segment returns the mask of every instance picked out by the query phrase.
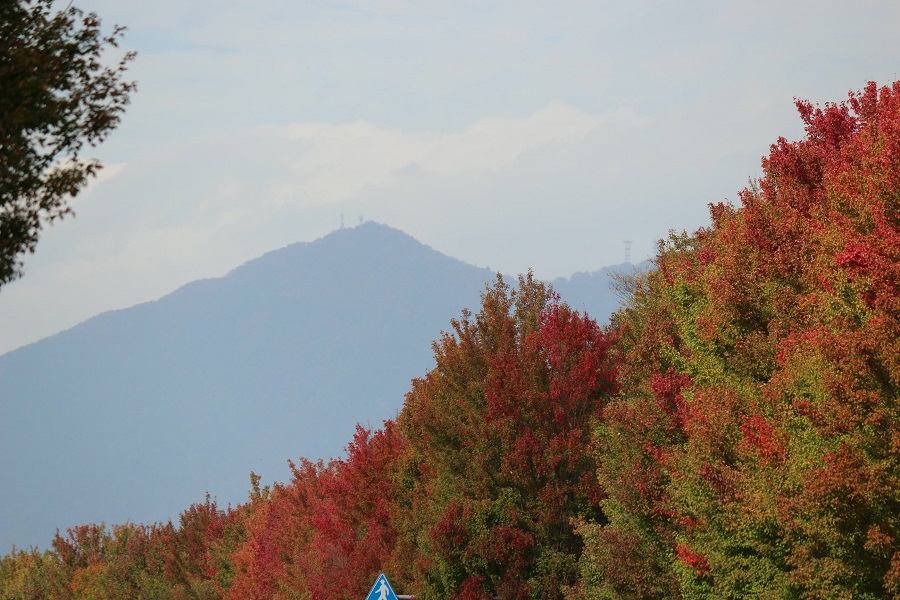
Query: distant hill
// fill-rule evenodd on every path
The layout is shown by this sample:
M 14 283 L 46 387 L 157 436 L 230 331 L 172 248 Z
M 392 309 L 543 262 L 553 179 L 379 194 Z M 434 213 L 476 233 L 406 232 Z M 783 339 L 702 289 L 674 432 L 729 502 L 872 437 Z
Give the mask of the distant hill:
M 591 272 L 578 272 L 568 278 L 558 278 L 551 281 L 552 286 L 560 295 L 562 300 L 569 304 L 572 308 L 588 314 L 599 322 L 604 323 L 608 321 L 610 315 L 620 308 L 621 299 L 614 288 L 616 276 L 650 268 L 650 261 L 646 261 L 636 265 L 625 263 L 607 267 Z
M 0 553 L 36 544 L 46 548 L 54 531 L 85 522 L 149 522 L 171 518 L 209 492 L 223 504 L 245 501 L 251 469 L 268 481 L 289 479 L 287 458 L 338 456 L 358 423 L 376 428 L 400 409 L 411 378 L 424 374 L 432 366 L 431 343 L 464 307 L 476 308 L 481 290 L 495 274 L 438 253 L 397 230 L 370 222 L 354 228 L 338 230 L 316 241 L 291 245 L 246 263 L 222 278 L 192 282 L 160 300 L 100 315 L 66 331 L 0 357 Z M 552 282 L 564 299 L 603 321 L 616 307 L 605 270 Z

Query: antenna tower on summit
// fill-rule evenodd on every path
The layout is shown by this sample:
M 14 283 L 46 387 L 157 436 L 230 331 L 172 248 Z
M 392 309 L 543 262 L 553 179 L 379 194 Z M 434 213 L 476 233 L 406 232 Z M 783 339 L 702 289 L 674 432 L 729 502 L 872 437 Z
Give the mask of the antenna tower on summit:
M 633 241 L 629 240 L 624 241 L 625 249 L 625 263 L 631 264 L 631 250 L 632 242 Z

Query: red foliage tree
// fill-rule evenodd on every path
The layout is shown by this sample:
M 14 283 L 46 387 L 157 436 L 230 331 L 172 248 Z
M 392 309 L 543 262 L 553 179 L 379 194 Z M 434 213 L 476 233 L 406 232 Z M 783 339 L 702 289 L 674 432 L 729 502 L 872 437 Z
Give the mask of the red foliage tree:
M 303 596 L 314 598 L 357 598 L 364 595 L 380 572 L 390 572 L 395 583 L 404 584 L 405 563 L 395 560 L 401 547 L 393 521 L 394 508 L 397 502 L 393 473 L 404 444 L 393 422 L 387 420 L 384 429 L 372 433 L 360 427 L 347 449 L 347 458 L 325 464 L 304 461 L 292 466 L 294 475 L 290 485 L 276 485 L 270 496 L 261 499 L 248 527 L 248 539 L 236 552 L 237 574 L 229 593 L 232 598 L 271 598 Z
M 483 296 L 481 312 L 452 321 L 454 334 L 446 334 L 435 345 L 436 367 L 423 378 L 414 381 L 399 421 L 409 444 L 404 467 L 410 503 L 403 526 L 405 535 L 416 544 L 419 593 L 427 597 L 500 598 L 562 597 L 565 586 L 573 584 L 581 542 L 572 529 L 574 516 L 592 517 L 603 494 L 594 475 L 596 466 L 589 450 L 592 426 L 613 386 L 614 374 L 607 357 L 609 342 L 594 321 L 571 310 L 529 274 L 513 291 L 500 279 Z

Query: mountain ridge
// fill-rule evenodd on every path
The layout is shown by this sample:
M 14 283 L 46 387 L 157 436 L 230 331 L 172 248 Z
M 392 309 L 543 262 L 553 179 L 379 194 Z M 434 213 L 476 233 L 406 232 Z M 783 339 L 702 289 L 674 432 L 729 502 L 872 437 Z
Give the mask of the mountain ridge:
M 302 455 L 314 459 L 340 455 L 357 422 L 375 428 L 399 410 L 412 378 L 424 375 L 433 363 L 431 344 L 463 308 L 477 306 L 480 294 L 496 274 L 439 253 L 395 228 L 367 222 L 356 227 L 338 230 L 316 241 L 295 243 L 242 264 L 221 277 L 193 281 L 158 299 L 98 315 L 64 331 L 0 356 L 0 551 L 11 545 L 46 544 L 53 531 L 85 522 L 151 522 L 175 517 L 179 511 L 209 492 L 223 503 L 245 501 L 251 469 L 272 481 L 291 477 L 285 461 Z

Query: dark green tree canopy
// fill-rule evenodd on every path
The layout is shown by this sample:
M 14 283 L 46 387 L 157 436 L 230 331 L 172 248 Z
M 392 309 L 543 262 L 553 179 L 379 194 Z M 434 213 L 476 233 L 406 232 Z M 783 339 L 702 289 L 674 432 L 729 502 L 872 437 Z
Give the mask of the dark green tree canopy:
M 124 28 L 116 27 L 107 35 L 102 34 L 100 18 L 70 5 L 60 11 L 54 10 L 52 0 L 8 0 L 0 3 L 0 287 L 22 274 L 21 254 L 34 251 L 41 227 L 71 212 L 68 202 L 102 166 L 98 161 L 80 156 L 85 146 L 97 146 L 117 124 L 137 84 L 122 79 L 127 66 L 135 53 L 125 53 L 119 62 L 111 66 L 102 63 L 104 50 L 117 47 Z

